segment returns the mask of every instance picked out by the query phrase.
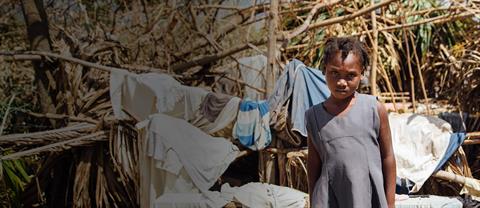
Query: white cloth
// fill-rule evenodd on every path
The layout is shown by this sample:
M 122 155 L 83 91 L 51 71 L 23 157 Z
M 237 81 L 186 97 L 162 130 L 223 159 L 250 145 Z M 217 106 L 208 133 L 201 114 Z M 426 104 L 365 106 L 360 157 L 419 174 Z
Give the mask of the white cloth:
M 234 201 L 241 203 L 244 207 L 250 207 L 254 208 L 259 207 L 265 208 L 270 207 L 274 208 L 278 207 L 285 208 L 304 208 L 307 202 L 308 198 L 307 194 L 297 190 L 291 188 L 269 184 L 263 183 L 249 183 L 240 187 L 230 187 L 229 184 L 224 184 L 221 188 L 221 194 L 226 198 L 230 198 Z
M 209 200 L 199 193 L 165 193 L 155 201 L 155 208 L 208 208 L 209 206 Z
M 417 192 L 431 175 L 439 163 L 446 151 L 450 140 L 451 128 L 450 124 L 443 120 L 435 117 L 421 115 L 408 113 L 404 114 L 400 114 L 390 113 L 389 120 L 392 137 L 393 148 L 396 160 L 397 176 L 401 178 L 406 178 L 415 183 L 414 187 L 412 188 L 411 192 Z
M 242 78 L 248 85 L 253 86 L 262 90 L 265 86 L 265 82 L 266 78 L 263 72 L 266 68 L 267 64 L 267 57 L 263 55 L 256 55 L 258 56 L 245 57 L 238 60 L 239 64 L 239 68 L 241 73 Z M 259 92 L 258 91 L 247 86 L 245 86 L 244 91 L 244 98 L 248 98 L 254 100 L 259 100 L 264 98 L 263 93 Z
M 241 99 L 237 97 L 232 97 L 222 110 L 214 122 L 209 122 L 208 119 L 204 118 L 198 111 L 197 113 L 196 120 L 192 121 L 193 125 L 210 134 L 214 133 L 226 127 L 227 126 L 237 118 L 237 114 L 239 106 Z
M 165 74 L 153 73 L 142 74 L 138 75 L 127 71 L 112 71 L 110 77 L 110 94 L 113 111 L 116 117 L 120 119 L 124 119 L 128 117 L 124 111 L 123 113 L 122 107 L 127 111 L 140 120 L 144 120 L 150 115 L 156 113 L 162 113 L 190 121 L 194 119 L 199 107 L 208 91 L 197 87 L 190 87 L 182 85 L 170 76 Z
M 408 199 L 395 202 L 395 208 L 441 208 L 445 207 L 446 208 L 462 208 L 463 206 L 462 204 L 458 199 L 440 196 L 436 196 L 432 195 L 431 196 L 423 197 L 408 198 Z
M 184 120 L 175 118 L 164 114 L 156 114 L 148 117 L 148 119 L 137 124 L 138 128 L 146 127 L 146 155 L 154 159 L 153 168 L 164 170 L 171 174 L 180 177 L 174 180 L 175 184 L 171 185 L 174 191 L 163 190 L 157 191 L 155 196 L 150 195 L 150 200 L 157 198 L 166 191 L 169 193 L 192 193 L 199 192 L 207 199 L 208 207 L 217 207 L 222 206 L 227 202 L 215 196 L 219 194 L 212 193 L 208 190 L 222 174 L 239 153 L 238 148 L 229 141 L 223 138 L 216 138 L 208 135 L 199 129 L 193 126 Z M 164 186 L 169 185 L 164 181 L 156 185 Z M 189 177 L 182 176 L 182 170 L 183 169 Z M 176 181 L 182 178 L 183 181 Z M 155 177 L 153 174 L 149 177 Z

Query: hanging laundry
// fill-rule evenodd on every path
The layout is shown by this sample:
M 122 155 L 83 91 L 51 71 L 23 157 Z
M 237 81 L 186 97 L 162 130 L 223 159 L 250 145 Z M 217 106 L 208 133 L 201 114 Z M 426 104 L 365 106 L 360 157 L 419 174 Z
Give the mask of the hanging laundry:
M 258 101 L 244 100 L 240 102 L 240 104 L 237 119 L 232 132 L 234 138 L 239 140 L 241 144 L 250 149 L 255 150 L 259 150 L 263 149 L 270 144 L 271 140 L 270 126 L 269 125 L 270 120 L 268 107 L 268 103 L 265 101 Z
M 211 134 L 223 129 L 230 124 L 236 119 L 239 106 L 241 99 L 239 98 L 217 93 L 208 93 L 201 104 L 200 108 L 195 117 L 195 119 L 191 123 L 195 126 L 210 134 Z
M 238 62 L 235 62 L 227 66 L 215 69 L 215 72 L 223 74 L 227 77 L 232 78 L 233 80 L 225 78 L 224 76 L 216 76 L 215 79 L 214 91 L 218 92 L 222 92 L 228 94 L 235 94 L 242 90 L 244 99 L 260 100 L 265 99 L 265 94 L 256 89 L 265 89 L 265 81 L 266 79 L 264 71 L 267 65 L 267 60 L 266 56 L 262 55 L 255 55 L 257 56 L 243 57 L 238 59 Z M 247 85 L 239 85 L 235 80 L 242 80 Z
M 307 109 L 314 105 L 322 102 L 328 98 L 330 94 L 330 92 L 326 84 L 325 77 L 320 70 L 305 66 L 301 61 L 294 59 L 286 65 L 284 71 L 275 84 L 274 91 L 268 100 L 271 114 L 271 122 L 272 124 L 289 122 L 283 126 L 277 127 L 276 130 L 279 131 L 286 128 L 294 133 L 288 133 L 288 135 L 292 135 L 292 144 L 299 146 L 300 144 L 302 136 L 306 138 L 307 134 L 305 123 L 304 114 Z M 280 115 L 285 113 L 288 115 Z M 287 121 L 279 121 L 282 119 Z
M 263 71 L 266 69 L 267 63 L 267 57 L 263 55 L 258 55 L 256 56 L 246 57 L 238 59 L 240 73 L 242 78 L 244 82 L 251 86 L 255 87 L 262 90 L 265 86 L 265 82 L 266 78 Z M 260 92 L 245 85 L 244 90 L 244 99 L 248 99 L 257 100 L 263 99 L 264 97 L 263 93 Z
M 110 76 L 110 93 L 113 111 L 116 117 L 120 119 L 124 119 L 128 117 L 124 110 L 131 114 L 139 120 L 144 120 L 150 115 L 156 113 L 164 113 L 178 118 L 182 118 L 188 121 L 195 119 L 195 115 L 208 92 L 201 88 L 184 86 L 170 76 L 165 74 L 156 73 L 138 74 L 131 73 L 127 71 L 113 71 Z
M 227 104 L 232 98 L 232 96 L 223 94 L 215 93 L 208 93 L 204 100 L 203 101 L 200 107 L 200 112 L 208 121 L 213 122 L 215 121 L 218 116 Z
M 189 180 L 202 195 L 208 199 L 209 207 L 216 207 L 223 206 L 226 202 L 215 196 L 209 189 L 223 173 L 229 165 L 237 156 L 239 152 L 237 147 L 229 141 L 223 138 L 216 138 L 208 135 L 184 120 L 175 118 L 164 114 L 156 114 L 148 117 L 148 119 L 137 124 L 138 129 L 146 128 L 146 145 L 145 150 L 148 157 L 154 159 L 155 163 L 153 168 L 164 170 L 176 176 L 182 176 L 182 171 L 185 171 L 188 177 L 181 177 L 184 182 L 180 183 L 184 188 L 183 192 L 193 193 L 185 190 L 193 190 L 188 186 Z M 165 179 L 162 183 L 156 184 L 160 186 L 165 186 Z M 177 191 L 183 189 L 176 187 Z M 158 196 L 152 196 L 151 198 L 160 197 Z M 147 181 L 146 186 L 150 187 Z

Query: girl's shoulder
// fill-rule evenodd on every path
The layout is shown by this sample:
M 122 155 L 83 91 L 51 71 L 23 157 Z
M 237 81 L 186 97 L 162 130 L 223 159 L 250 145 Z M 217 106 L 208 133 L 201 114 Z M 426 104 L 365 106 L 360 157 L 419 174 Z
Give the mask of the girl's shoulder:
M 322 102 L 318 104 L 316 104 L 308 108 L 305 112 L 305 117 L 313 116 L 316 113 L 318 113 L 318 110 L 315 110 L 320 106 L 321 106 L 323 102 Z
M 378 104 L 378 97 L 369 94 L 357 93 L 358 99 L 365 104 L 367 104 L 369 106 L 375 106 L 375 108 Z

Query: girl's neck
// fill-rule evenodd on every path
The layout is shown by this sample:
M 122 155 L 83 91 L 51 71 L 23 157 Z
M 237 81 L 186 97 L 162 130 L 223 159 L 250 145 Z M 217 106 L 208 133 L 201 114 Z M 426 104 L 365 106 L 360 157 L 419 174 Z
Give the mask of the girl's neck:
M 348 97 L 347 97 L 343 99 L 339 99 L 332 96 L 331 96 L 327 99 L 330 100 L 330 103 L 337 106 L 342 106 L 349 105 L 351 102 L 353 98 L 354 100 L 356 92 L 355 94 L 354 92 L 353 94 Z

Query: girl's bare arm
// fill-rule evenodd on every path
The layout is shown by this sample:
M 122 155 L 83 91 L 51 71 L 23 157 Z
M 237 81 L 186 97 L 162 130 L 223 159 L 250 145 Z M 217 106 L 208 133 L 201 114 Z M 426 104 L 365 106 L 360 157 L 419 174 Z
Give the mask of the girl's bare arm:
M 311 207 L 312 202 L 312 198 L 313 192 L 316 182 L 319 177 L 321 170 L 321 161 L 318 153 L 312 141 L 312 138 L 309 133 L 309 136 L 307 137 L 308 149 L 307 168 L 308 182 L 308 189 L 309 193 L 310 205 Z
M 388 114 L 382 103 L 378 103 L 378 111 L 380 119 L 380 124 L 379 139 L 380 149 L 382 161 L 382 166 L 384 181 L 384 186 L 387 202 L 389 208 L 393 208 L 395 205 L 395 194 L 396 164 L 392 144 L 390 127 L 389 126 Z

